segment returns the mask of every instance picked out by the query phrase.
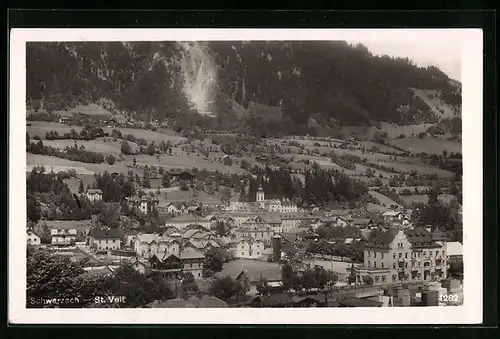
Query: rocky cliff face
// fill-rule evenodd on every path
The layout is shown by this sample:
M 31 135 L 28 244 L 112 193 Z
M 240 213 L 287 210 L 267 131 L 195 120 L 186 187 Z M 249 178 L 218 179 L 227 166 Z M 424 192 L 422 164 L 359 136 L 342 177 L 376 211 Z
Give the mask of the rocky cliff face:
M 141 116 L 170 118 L 189 113 L 216 117 L 252 128 L 260 128 L 262 124 L 279 125 L 275 127 L 285 133 L 292 133 L 304 128 L 312 121 L 319 125 L 334 128 L 342 124 L 373 125 L 383 121 L 407 124 L 434 122 L 442 118 L 440 108 L 432 107 L 436 101 L 446 108 L 446 116 L 460 116 L 461 102 L 461 84 L 452 81 L 436 67 L 419 68 L 406 59 L 372 56 L 364 46 L 352 46 L 344 42 L 184 42 L 28 43 L 27 48 L 27 101 L 43 98 L 47 109 L 60 109 L 105 98 L 111 100 L 118 110 Z M 424 93 L 432 93 L 429 100 Z

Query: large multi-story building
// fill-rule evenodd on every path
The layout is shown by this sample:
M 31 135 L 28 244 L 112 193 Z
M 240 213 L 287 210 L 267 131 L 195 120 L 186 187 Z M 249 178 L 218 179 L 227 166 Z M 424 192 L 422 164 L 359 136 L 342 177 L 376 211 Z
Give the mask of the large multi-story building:
M 96 228 L 91 229 L 89 240 L 91 248 L 97 251 L 120 250 L 121 248 L 121 239 L 122 233 L 120 229 L 116 228 Z
M 260 240 L 256 240 L 246 237 L 247 238 L 242 238 L 238 240 L 231 244 L 231 250 L 233 254 L 236 258 L 251 259 L 257 259 L 262 258 L 266 255 L 264 242 Z
M 362 283 L 366 281 L 366 277 L 370 276 L 374 284 L 393 284 L 422 281 L 432 281 L 445 279 L 447 270 L 446 241 L 441 238 L 437 239 L 437 233 L 432 234 L 423 228 L 393 228 L 387 231 L 372 231 L 365 246 L 363 267 L 357 270 L 357 282 Z
M 263 225 L 259 225 L 252 224 L 248 225 L 243 225 L 233 230 L 232 229 L 234 239 L 246 238 L 250 238 L 255 240 L 259 240 L 263 241 L 266 245 L 270 244 L 271 238 L 274 234 L 273 230 L 269 226 Z
M 261 186 L 259 187 L 256 194 L 256 201 L 261 208 L 269 212 L 289 213 L 293 213 L 297 212 L 298 208 L 295 203 L 287 199 L 283 200 L 277 199 L 266 199 L 264 191 Z

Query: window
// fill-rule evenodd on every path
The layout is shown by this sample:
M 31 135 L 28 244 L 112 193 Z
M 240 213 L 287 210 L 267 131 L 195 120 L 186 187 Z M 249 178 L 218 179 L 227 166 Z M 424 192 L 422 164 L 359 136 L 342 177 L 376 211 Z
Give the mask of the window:
M 397 277 L 396 275 L 392 275 L 392 281 L 396 281 Z
M 258 255 L 261 253 L 257 252 L 257 256 Z
M 396 253 L 393 253 L 393 259 L 396 259 Z
M 374 268 L 378 267 L 377 266 L 375 261 L 374 264 Z
M 376 252 L 374 252 L 373 255 L 374 258 L 376 258 Z
M 402 253 L 399 253 L 399 257 L 401 260 L 402 256 Z
M 368 261 L 368 267 L 370 267 L 371 263 L 372 262 Z
M 379 283 L 380 279 L 380 277 L 379 276 L 375 276 L 375 283 Z
M 381 253 L 381 259 L 385 258 L 384 257 L 384 253 Z
M 201 273 L 198 273 L 198 277 L 202 276 L 201 275 Z
M 387 281 L 386 280 L 386 276 L 385 275 L 381 276 L 382 283 L 383 282 Z
M 381 268 L 384 268 L 384 263 L 382 261 L 381 266 Z
M 393 263 L 393 269 L 396 269 L 396 263 Z
M 421 267 L 421 262 L 418 262 L 418 267 Z
M 405 253 L 405 259 L 408 259 L 408 253 Z
M 244 252 L 241 252 L 242 257 L 244 254 Z

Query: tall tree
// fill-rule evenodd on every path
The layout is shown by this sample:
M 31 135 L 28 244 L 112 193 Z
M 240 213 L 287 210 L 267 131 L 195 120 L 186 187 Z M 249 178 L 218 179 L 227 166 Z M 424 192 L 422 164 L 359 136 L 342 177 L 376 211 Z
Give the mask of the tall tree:
M 83 181 L 81 180 L 80 179 L 78 191 L 81 195 L 82 194 L 85 192 L 84 184 L 83 186 Z
M 227 276 L 226 277 L 220 278 L 213 281 L 209 289 L 209 293 L 214 296 L 223 300 L 227 300 L 234 296 L 241 296 L 245 293 L 244 288 L 240 282 L 236 280 L 231 279 L 231 277 Z

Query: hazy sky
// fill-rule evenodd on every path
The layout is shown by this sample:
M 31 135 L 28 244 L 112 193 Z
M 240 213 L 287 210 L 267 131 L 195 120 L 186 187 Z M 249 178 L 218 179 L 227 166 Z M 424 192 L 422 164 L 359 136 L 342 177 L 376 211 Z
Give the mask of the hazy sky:
M 434 40 L 430 39 L 415 41 L 406 40 L 393 41 L 389 40 L 377 41 L 356 41 L 350 40 L 349 43 L 361 43 L 367 47 L 373 55 L 379 55 L 385 54 L 394 57 L 407 57 L 415 62 L 418 66 L 426 66 L 433 65 L 439 68 L 451 78 L 456 80 L 461 81 L 461 47 L 459 41 L 438 39 Z

